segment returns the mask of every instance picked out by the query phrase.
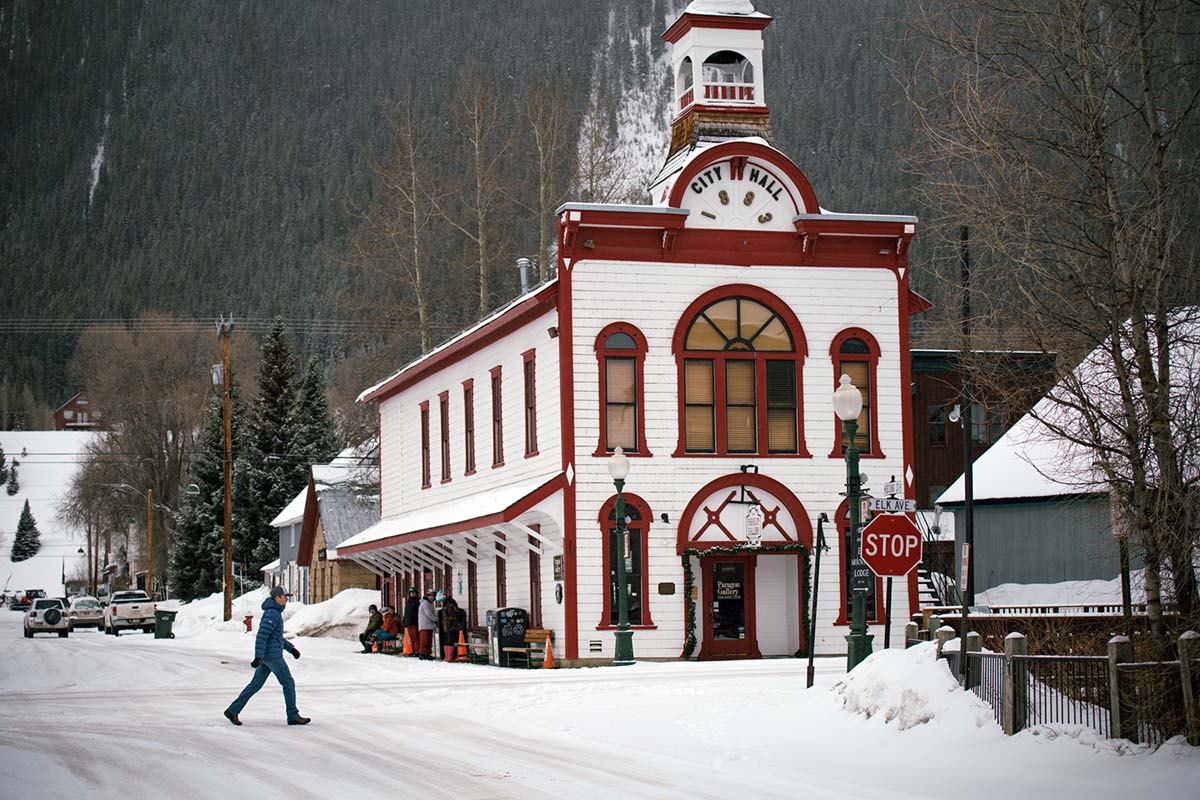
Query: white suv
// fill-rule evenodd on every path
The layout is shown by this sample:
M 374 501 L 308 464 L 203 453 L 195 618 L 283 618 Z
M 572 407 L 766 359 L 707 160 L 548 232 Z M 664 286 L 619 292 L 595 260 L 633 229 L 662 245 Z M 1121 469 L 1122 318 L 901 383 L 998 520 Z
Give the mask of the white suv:
M 56 633 L 62 638 L 66 638 L 69 634 L 69 620 L 67 610 L 62 601 L 57 598 L 40 598 L 34 600 L 32 605 L 26 614 L 24 622 L 24 636 L 31 639 L 36 632 Z

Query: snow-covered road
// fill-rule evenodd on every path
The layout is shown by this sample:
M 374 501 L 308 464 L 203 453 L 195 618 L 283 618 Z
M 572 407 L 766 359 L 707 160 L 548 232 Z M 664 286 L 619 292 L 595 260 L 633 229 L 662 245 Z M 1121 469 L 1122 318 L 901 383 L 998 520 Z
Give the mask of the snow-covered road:
M 175 641 L 130 633 L 117 639 L 89 631 L 63 638 L 21 638 L 20 614 L 0 609 L 0 797 L 236 798 L 445 797 L 479 798 L 739 797 L 888 798 L 971 797 L 1172 797 L 1200 781 L 1200 761 L 1193 748 L 1168 746 L 1153 754 L 1122 755 L 1068 736 L 1024 735 L 1007 739 L 962 696 L 953 697 L 939 717 L 903 731 L 879 714 L 870 719 L 846 711 L 831 687 L 841 676 L 841 660 L 818 660 L 818 687 L 805 690 L 803 661 L 643 664 L 617 669 L 519 671 L 356 654 L 352 643 L 335 639 L 297 638 L 303 659 L 291 662 L 301 711 L 315 720 L 308 727 L 287 727 L 279 688 L 272 680 L 242 713 L 243 728 L 230 727 L 220 713 L 251 676 L 252 636 L 218 630 L 184 630 Z

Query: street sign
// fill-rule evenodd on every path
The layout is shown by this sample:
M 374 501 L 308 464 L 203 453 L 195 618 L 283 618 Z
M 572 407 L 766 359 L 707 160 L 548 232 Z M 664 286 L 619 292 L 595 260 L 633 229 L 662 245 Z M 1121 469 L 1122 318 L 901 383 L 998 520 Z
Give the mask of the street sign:
M 895 495 L 901 493 L 902 489 L 902 485 L 899 481 L 892 480 L 884 484 L 883 493 L 887 495 Z
M 861 545 L 861 557 L 876 574 L 882 577 L 903 577 L 913 570 L 922 558 L 923 540 L 919 531 L 910 518 L 901 514 L 887 514 L 875 517 L 863 530 Z
M 961 549 L 960 579 L 961 591 L 964 598 L 968 590 L 969 576 L 970 552 L 970 544 L 964 542 Z
M 870 511 L 875 511 L 891 513 L 910 512 L 916 512 L 916 501 L 912 499 L 896 498 L 874 498 L 870 498 L 868 507 Z
M 873 585 L 874 575 L 869 566 L 861 559 L 861 541 L 862 533 L 866 526 L 860 524 L 857 528 L 854 549 L 860 551 L 853 554 L 850 564 L 850 588 L 852 593 L 861 594 L 869 593 Z

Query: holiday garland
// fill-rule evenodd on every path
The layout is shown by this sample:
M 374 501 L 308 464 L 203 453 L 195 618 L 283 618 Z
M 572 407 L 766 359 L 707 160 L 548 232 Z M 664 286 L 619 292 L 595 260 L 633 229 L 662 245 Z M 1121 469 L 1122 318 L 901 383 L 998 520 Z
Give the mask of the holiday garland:
M 682 553 L 686 622 L 686 637 L 683 657 L 690 657 L 698 645 L 696 634 L 696 602 L 693 594 L 694 578 L 691 563 L 691 557 L 697 558 L 715 555 L 727 555 L 753 553 L 766 554 L 789 553 L 799 553 L 804 560 L 808 562 L 809 550 L 805 545 L 797 543 L 766 547 L 758 547 L 742 544 L 724 547 L 698 548 L 687 548 Z M 808 640 L 809 631 L 810 571 L 806 568 L 804 572 L 802 614 L 801 622 L 805 633 L 806 646 L 812 647 Z M 800 657 L 807 654 L 807 650 L 798 650 L 794 656 Z

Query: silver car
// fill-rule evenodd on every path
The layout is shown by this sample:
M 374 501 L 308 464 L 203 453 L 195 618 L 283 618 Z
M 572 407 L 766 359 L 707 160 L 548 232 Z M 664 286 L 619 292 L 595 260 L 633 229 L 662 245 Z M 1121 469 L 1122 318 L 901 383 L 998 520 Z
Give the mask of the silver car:
M 24 636 L 31 639 L 36 632 L 56 633 L 62 638 L 66 638 L 69 634 L 69 623 L 68 612 L 61 599 L 55 598 L 39 598 L 34 600 L 32 605 L 26 614 L 24 622 Z
M 71 599 L 68 611 L 69 629 L 74 631 L 80 628 L 93 627 L 99 630 L 103 628 L 103 608 L 99 600 L 90 596 L 78 596 Z

